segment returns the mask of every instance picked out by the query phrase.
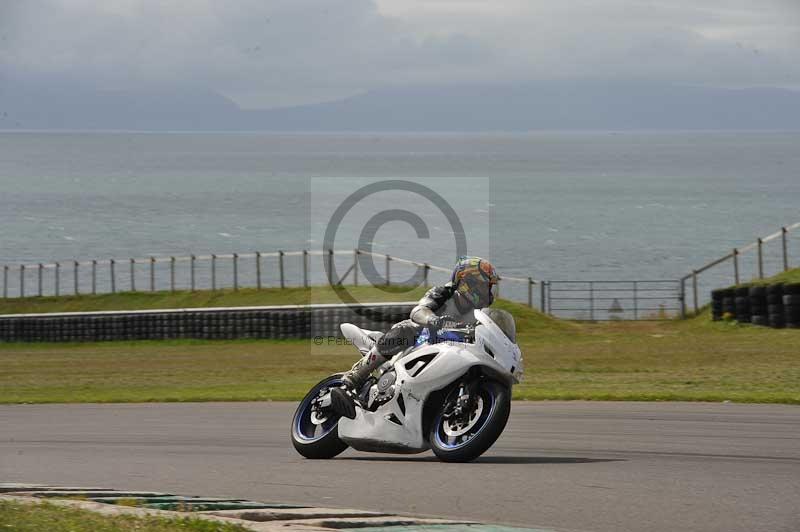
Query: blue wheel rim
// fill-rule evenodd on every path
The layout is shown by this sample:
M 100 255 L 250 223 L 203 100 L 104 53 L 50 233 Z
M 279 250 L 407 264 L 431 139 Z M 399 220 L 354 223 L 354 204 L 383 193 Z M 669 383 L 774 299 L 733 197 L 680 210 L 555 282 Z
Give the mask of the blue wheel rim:
M 440 412 L 435 421 L 435 439 L 437 446 L 447 450 L 454 450 L 463 447 L 472 441 L 476 436 L 482 432 L 486 425 L 488 420 L 491 419 L 496 408 L 496 393 L 494 387 L 490 385 L 486 387 L 481 387 L 480 394 L 484 402 L 484 409 L 473 430 L 472 429 L 464 435 L 466 437 L 449 437 L 444 433 L 443 420 L 443 412 Z M 487 402 L 489 406 L 486 408 Z
M 339 378 L 332 378 L 321 383 L 311 390 L 300 404 L 295 415 L 293 430 L 297 439 L 307 443 L 312 443 L 323 438 L 336 428 L 340 416 L 332 415 L 321 425 L 312 424 L 311 418 L 312 410 L 311 406 L 312 400 L 318 396 L 320 389 L 336 387 L 342 385 L 342 380 Z

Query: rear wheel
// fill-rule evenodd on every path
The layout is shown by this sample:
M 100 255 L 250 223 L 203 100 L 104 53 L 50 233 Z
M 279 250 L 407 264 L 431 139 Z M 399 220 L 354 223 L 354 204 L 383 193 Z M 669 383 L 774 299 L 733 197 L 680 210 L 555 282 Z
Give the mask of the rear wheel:
M 456 386 L 446 395 L 431 426 L 429 434 L 429 442 L 434 453 L 439 459 L 449 462 L 468 462 L 477 458 L 492 446 L 504 429 L 510 413 L 510 391 L 509 387 L 496 381 L 481 378 L 477 383 L 473 397 L 467 406 L 460 412 L 454 411 L 457 403 L 460 387 Z
M 340 416 L 332 412 L 330 408 L 324 409 L 319 408 L 319 400 L 327 394 L 330 388 L 342 385 L 342 374 L 337 374 L 324 379 L 312 388 L 301 402 L 296 411 L 292 421 L 291 436 L 294 447 L 302 456 L 312 459 L 331 459 L 349 447 L 339 439 L 337 427 Z

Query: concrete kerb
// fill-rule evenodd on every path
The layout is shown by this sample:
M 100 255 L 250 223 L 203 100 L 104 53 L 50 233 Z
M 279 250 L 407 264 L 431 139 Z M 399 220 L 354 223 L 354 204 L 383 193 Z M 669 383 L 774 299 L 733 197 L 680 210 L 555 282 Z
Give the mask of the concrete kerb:
M 90 511 L 109 516 L 121 515 L 152 516 L 175 519 L 190 517 L 214 522 L 235 524 L 256 532 L 329 532 L 333 530 L 363 530 L 397 532 L 434 530 L 451 532 L 460 531 L 491 532 L 535 532 L 531 529 L 485 525 L 473 522 L 397 515 L 352 509 L 307 507 L 247 501 L 239 502 L 263 506 L 259 508 L 222 509 L 199 511 L 180 511 L 147 507 L 112 504 L 120 499 L 144 502 L 153 499 L 165 499 L 185 503 L 190 508 L 194 502 L 197 508 L 202 508 L 205 502 L 223 504 L 237 502 L 230 499 L 187 497 L 158 492 L 112 490 L 101 488 L 59 487 L 45 485 L 0 483 L 0 500 L 33 505 L 46 503 Z

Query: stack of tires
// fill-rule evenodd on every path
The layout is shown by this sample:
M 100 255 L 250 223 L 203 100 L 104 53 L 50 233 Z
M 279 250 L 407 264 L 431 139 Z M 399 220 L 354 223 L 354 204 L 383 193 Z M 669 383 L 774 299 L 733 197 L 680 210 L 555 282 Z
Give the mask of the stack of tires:
M 766 293 L 768 308 L 768 326 L 775 328 L 783 328 L 785 325 L 785 320 L 783 302 L 782 298 L 784 285 L 781 283 L 770 285 L 766 286 Z
M 734 315 L 737 322 L 744 323 L 751 323 L 751 313 L 749 293 L 750 287 L 738 287 L 734 289 Z
M 777 283 L 763 286 L 735 287 L 713 290 L 711 303 L 712 319 L 716 321 L 723 319 L 734 319 L 741 323 L 748 323 L 775 328 L 800 328 L 800 283 Z
M 765 286 L 753 286 L 748 288 L 748 292 L 750 313 L 750 322 L 755 325 L 768 326 L 769 324 L 768 314 L 767 293 Z
M 800 328 L 800 283 L 796 283 L 792 284 L 786 284 L 783 288 L 783 296 L 782 300 L 784 309 L 785 326 L 788 328 Z
M 712 320 L 717 321 L 721 320 L 723 315 L 723 303 L 724 293 L 727 289 L 717 289 L 711 291 L 711 306 Z

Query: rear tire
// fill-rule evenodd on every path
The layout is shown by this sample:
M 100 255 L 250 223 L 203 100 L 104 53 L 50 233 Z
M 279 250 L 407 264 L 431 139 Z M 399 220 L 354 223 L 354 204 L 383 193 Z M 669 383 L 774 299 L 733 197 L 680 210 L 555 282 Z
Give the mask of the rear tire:
M 474 423 L 463 437 L 449 437 L 445 430 L 451 430 L 443 416 L 443 409 L 447 403 L 449 394 L 442 398 L 429 432 L 429 443 L 435 455 L 441 460 L 447 462 L 468 462 L 476 459 L 493 445 L 505 428 L 510 413 L 511 401 L 511 395 L 509 387 L 496 381 L 487 379 L 481 379 L 478 388 L 478 392 L 481 402 L 481 411 Z M 457 393 L 457 389 L 453 389 L 451 393 Z
M 322 389 L 342 385 L 342 374 L 335 374 L 321 381 L 313 387 L 303 399 L 296 410 L 292 420 L 291 435 L 293 445 L 297 452 L 306 458 L 313 459 L 329 459 L 336 456 L 348 448 L 347 444 L 340 440 L 338 436 L 338 422 L 341 417 L 331 412 L 327 421 L 315 426 L 311 419 L 311 401 L 316 398 Z

